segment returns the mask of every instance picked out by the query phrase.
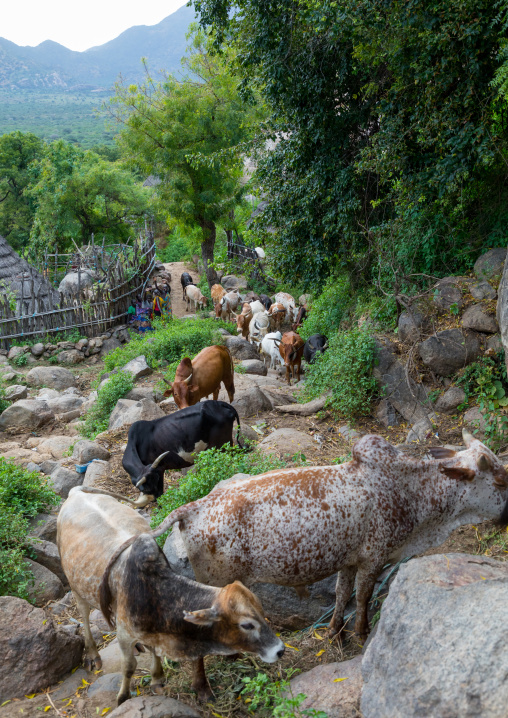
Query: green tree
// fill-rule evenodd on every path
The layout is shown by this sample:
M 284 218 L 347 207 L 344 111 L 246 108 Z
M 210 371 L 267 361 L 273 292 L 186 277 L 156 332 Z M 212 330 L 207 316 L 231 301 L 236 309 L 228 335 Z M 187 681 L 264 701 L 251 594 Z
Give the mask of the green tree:
M 62 140 L 58 140 L 48 145 L 42 159 L 33 169 L 33 183 L 29 188 L 28 193 L 36 208 L 34 221 L 31 233 L 31 250 L 36 254 L 47 246 L 56 246 L 61 250 L 70 248 L 73 240 L 80 244 L 88 243 L 91 234 L 106 235 L 109 240 L 121 241 L 127 239 L 132 230 L 129 221 L 140 217 L 146 212 L 148 198 L 146 193 L 129 172 L 89 151 L 85 151 Z
M 261 114 L 261 108 L 240 96 L 238 80 L 231 72 L 227 56 L 211 55 L 203 35 L 197 33 L 193 39 L 191 52 L 184 65 L 189 74 L 183 80 L 170 76 L 157 85 L 148 74 L 144 84 L 138 86 L 118 84 L 108 112 L 122 125 L 121 144 L 132 165 L 148 174 L 155 174 L 162 182 L 157 188 L 159 199 L 165 206 L 169 215 L 190 228 L 199 227 L 202 233 L 201 251 L 209 286 L 218 280 L 213 266 L 217 224 L 239 203 L 243 192 L 241 180 L 243 167 L 241 152 L 252 138 Z
M 32 163 L 42 156 L 44 146 L 42 140 L 30 133 L 24 134 L 18 131 L 0 136 L 0 234 L 17 250 L 22 250 L 27 246 L 33 221 L 34 209 L 25 193 L 26 189 L 30 182 L 30 174 L 29 169 Z

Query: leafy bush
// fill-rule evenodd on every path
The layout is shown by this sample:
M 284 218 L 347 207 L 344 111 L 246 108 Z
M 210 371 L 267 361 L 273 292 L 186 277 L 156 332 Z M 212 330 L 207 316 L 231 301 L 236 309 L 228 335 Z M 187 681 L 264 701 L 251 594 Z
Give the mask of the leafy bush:
M 189 260 L 192 254 L 192 243 L 185 237 L 175 234 L 168 237 L 166 247 L 157 249 L 157 256 L 160 261 L 164 263 L 177 262 L 181 262 Z
M 29 472 L 0 457 L 0 595 L 12 595 L 28 599 L 28 586 L 34 580 L 29 567 L 23 560 L 26 550 L 25 546 L 28 529 L 28 519 L 58 503 L 59 498 L 50 488 L 47 481 L 36 472 Z
M 245 676 L 242 680 L 245 686 L 241 692 L 241 696 L 247 696 L 249 712 L 254 712 L 258 715 L 279 718 L 327 718 L 327 713 L 313 709 L 300 709 L 301 705 L 307 696 L 301 693 L 294 697 L 289 680 L 297 671 L 289 668 L 285 680 L 273 681 L 271 677 L 264 673 L 258 673 L 254 678 Z
M 303 324 L 299 333 L 305 339 L 316 333 L 323 334 L 330 338 L 340 327 L 342 323 L 350 316 L 352 301 L 352 291 L 350 283 L 347 277 L 343 275 L 338 277 L 330 277 L 324 285 L 322 293 L 312 302 L 312 309 Z
M 213 448 L 199 453 L 196 457 L 194 468 L 181 479 L 178 488 L 171 488 L 162 496 L 158 500 L 158 508 L 152 514 L 152 526 L 157 527 L 163 519 L 178 507 L 206 496 L 221 480 L 231 478 L 235 473 L 259 474 L 285 466 L 282 461 L 273 456 L 263 456 L 254 451 L 248 452 L 238 447 L 225 446 L 220 449 Z M 163 535 L 159 540 L 163 544 L 165 537 Z
M 376 388 L 376 382 L 372 373 L 375 357 L 375 347 L 373 338 L 366 330 L 352 329 L 337 333 L 329 339 L 329 350 L 317 358 L 315 363 L 307 367 L 306 385 L 303 393 L 306 399 L 311 399 L 331 390 L 331 395 L 327 403 L 332 410 L 349 419 L 369 413 Z
M 14 365 L 18 367 L 21 367 L 26 365 L 28 360 L 28 355 L 26 354 L 22 354 L 20 355 L 15 357 L 11 360 Z
M 211 345 L 222 343 L 222 336 L 217 330 L 221 327 L 226 328 L 228 324 L 210 319 L 187 320 L 175 319 L 167 324 L 154 320 L 155 331 L 143 336 L 134 336 L 128 344 L 113 351 L 105 356 L 104 363 L 107 371 L 111 371 L 117 367 L 121 367 L 131 360 L 141 355 L 145 356 L 148 364 L 153 368 L 161 367 L 162 362 L 170 362 L 178 361 L 185 355 L 192 357 L 204 348 Z
M 5 397 L 5 389 L 1 382 L 0 383 L 0 415 L 10 404 L 10 403 Z
M 80 430 L 82 435 L 93 440 L 98 433 L 107 430 L 110 415 L 118 400 L 124 397 L 134 387 L 134 381 L 132 375 L 128 372 L 124 372 L 120 371 L 109 378 L 107 382 L 98 392 L 97 400 L 88 411 L 85 421 Z

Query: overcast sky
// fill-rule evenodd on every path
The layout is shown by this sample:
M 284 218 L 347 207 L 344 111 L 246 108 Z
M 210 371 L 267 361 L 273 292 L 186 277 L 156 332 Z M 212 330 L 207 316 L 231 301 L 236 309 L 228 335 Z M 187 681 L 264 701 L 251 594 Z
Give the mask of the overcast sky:
M 4 0 L 1 11 L 0 36 L 18 44 L 34 46 L 47 39 L 55 41 L 71 49 L 81 51 L 107 42 L 134 25 L 154 25 L 186 3 L 186 0 L 150 0 L 146 1 L 94 0 L 78 3 L 71 0 L 16 0 L 10 2 Z

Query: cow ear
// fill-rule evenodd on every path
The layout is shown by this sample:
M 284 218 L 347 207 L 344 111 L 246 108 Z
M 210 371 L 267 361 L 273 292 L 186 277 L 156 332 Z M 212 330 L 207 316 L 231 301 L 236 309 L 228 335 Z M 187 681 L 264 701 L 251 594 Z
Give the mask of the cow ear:
M 474 470 L 465 468 L 457 467 L 441 467 L 440 471 L 450 478 L 459 481 L 471 481 L 475 478 L 476 474 Z
M 213 608 L 199 610 L 191 612 L 184 611 L 184 620 L 187 622 L 202 626 L 210 626 L 219 620 L 219 616 L 217 610 Z
M 484 472 L 488 471 L 492 471 L 493 467 L 493 464 L 490 458 L 483 454 L 479 456 L 477 462 L 477 466 L 479 470 Z
M 454 457 L 456 455 L 456 451 L 442 447 L 434 447 L 429 449 L 429 454 L 435 459 L 445 459 Z
M 173 386 L 174 385 L 170 384 L 168 389 L 164 392 L 163 396 L 166 397 L 168 397 L 172 395 L 173 393 Z

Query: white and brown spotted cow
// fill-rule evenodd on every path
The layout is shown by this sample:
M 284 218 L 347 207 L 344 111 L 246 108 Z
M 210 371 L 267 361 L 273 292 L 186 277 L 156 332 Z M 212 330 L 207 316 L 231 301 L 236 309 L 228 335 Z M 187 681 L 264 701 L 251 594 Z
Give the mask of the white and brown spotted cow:
M 486 446 L 466 433 L 464 437 L 468 450 L 458 453 L 444 449 L 434 451 L 437 460 L 416 460 L 405 456 L 379 436 L 364 436 L 353 447 L 353 460 L 340 466 L 306 467 L 277 470 L 214 489 L 208 496 L 175 510 L 152 535 L 160 535 L 177 522 L 192 566 L 199 581 L 221 586 L 237 578 L 247 585 L 263 582 L 295 587 L 300 593 L 308 585 L 339 572 L 336 587 L 336 607 L 330 626 L 330 636 L 339 633 L 343 626 L 344 610 L 356 580 L 357 615 L 355 629 L 362 638 L 368 633 L 367 608 L 377 577 L 386 563 L 416 554 L 441 544 L 457 526 L 499 516 L 507 497 L 508 475 L 499 460 Z
M 161 550 L 151 536 L 149 523 L 133 509 L 118 502 L 110 495 L 101 495 L 99 490 L 77 487 L 72 489 L 59 514 L 57 539 L 62 565 L 76 600 L 83 622 L 85 638 L 86 664 L 101 668 L 101 660 L 89 626 L 90 607 L 100 608 L 110 624 L 115 623 L 122 656 L 123 680 L 117 699 L 119 704 L 130 698 L 130 680 L 137 666 L 132 649 L 138 641 L 152 652 L 152 685 L 160 693 L 164 676 L 160 658 L 166 656 L 173 660 L 192 660 L 194 664 L 193 686 L 202 700 L 211 696 L 204 669 L 203 656 L 210 654 L 228 655 L 241 651 L 254 652 L 265 662 L 274 662 L 284 653 L 284 644 L 272 632 L 265 620 L 260 602 L 245 586 L 236 581 L 222 588 L 207 586 L 174 574 Z

